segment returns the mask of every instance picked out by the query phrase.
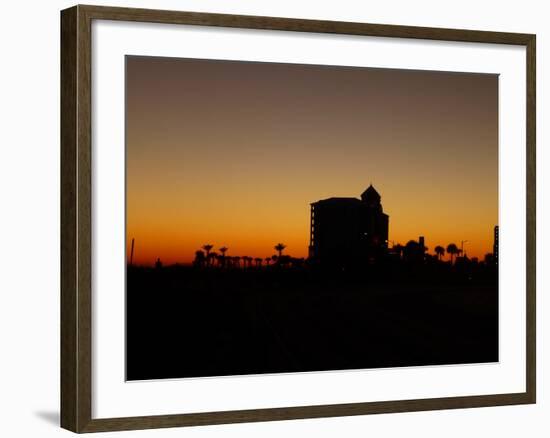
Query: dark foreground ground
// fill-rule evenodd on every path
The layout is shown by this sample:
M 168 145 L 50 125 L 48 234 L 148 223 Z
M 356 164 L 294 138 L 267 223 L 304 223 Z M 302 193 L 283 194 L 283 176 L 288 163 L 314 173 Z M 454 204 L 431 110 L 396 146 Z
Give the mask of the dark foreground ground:
M 127 287 L 127 379 L 132 380 L 370 368 L 492 362 L 498 361 L 498 289 L 495 273 L 488 270 L 472 275 L 448 269 L 433 273 L 371 272 L 367 282 L 364 275 L 330 275 L 306 269 L 294 270 L 244 270 L 228 271 L 174 267 L 156 269 L 128 268 Z

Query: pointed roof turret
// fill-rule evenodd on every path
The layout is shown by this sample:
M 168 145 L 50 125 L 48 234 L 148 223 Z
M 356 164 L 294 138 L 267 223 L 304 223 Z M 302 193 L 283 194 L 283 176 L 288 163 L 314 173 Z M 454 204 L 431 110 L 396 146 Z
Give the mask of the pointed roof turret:
M 375 205 L 380 203 L 381 197 L 374 187 L 373 187 L 371 183 L 368 188 L 362 193 L 361 198 L 363 201 L 368 203 L 371 205 Z

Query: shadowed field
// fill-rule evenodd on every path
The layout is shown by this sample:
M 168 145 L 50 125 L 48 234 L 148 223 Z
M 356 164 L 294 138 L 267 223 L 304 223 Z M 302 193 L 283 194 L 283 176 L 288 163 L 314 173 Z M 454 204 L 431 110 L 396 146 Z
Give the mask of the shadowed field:
M 183 265 L 158 269 L 128 267 L 127 287 L 127 380 L 271 373 L 487 362 L 498 362 L 498 290 L 495 272 L 464 273 L 447 268 L 436 272 L 412 271 L 398 274 L 387 269 L 378 269 L 354 275 L 330 274 L 304 268 L 295 270 L 267 269 L 231 270 L 197 269 Z

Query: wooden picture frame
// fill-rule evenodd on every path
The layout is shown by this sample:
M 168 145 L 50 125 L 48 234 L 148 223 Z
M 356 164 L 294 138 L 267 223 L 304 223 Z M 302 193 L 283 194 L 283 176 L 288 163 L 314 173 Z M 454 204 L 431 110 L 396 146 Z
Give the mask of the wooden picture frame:
M 79 6 L 61 11 L 61 427 L 76 432 L 92 432 L 295 419 L 507 405 L 536 403 L 535 240 L 535 85 L 536 35 L 524 34 L 372 24 L 265 17 L 88 6 Z M 526 143 L 527 181 L 526 213 L 527 225 L 526 248 L 527 260 L 526 267 L 526 392 L 518 393 L 308 406 L 120 418 L 92 419 L 92 327 L 91 248 L 92 244 L 91 187 L 92 164 L 91 147 L 92 112 L 91 73 L 92 69 L 91 26 L 93 20 L 111 20 L 305 32 L 500 44 L 525 46 L 526 50 Z

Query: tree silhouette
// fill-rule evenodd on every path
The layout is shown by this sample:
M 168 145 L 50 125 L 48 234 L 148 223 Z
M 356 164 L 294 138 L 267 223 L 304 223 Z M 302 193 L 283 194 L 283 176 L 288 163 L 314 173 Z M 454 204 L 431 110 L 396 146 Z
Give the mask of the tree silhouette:
M 261 267 L 263 260 L 263 259 L 258 257 L 254 259 L 256 263 L 257 267 Z
M 292 258 L 288 255 L 281 255 L 277 260 L 277 264 L 282 267 L 286 267 L 291 264 Z
M 267 266 L 269 266 L 270 262 L 272 261 L 271 257 L 266 257 L 265 260 Z
M 203 251 L 199 250 L 198 249 L 195 253 L 195 258 L 193 264 L 198 267 L 203 267 L 206 260 L 205 254 Z
M 214 261 L 218 259 L 218 254 L 215 252 L 210 252 L 207 257 L 207 261 L 209 265 L 214 265 Z
M 446 251 L 450 256 L 451 266 L 453 263 L 453 256 L 455 256 L 459 251 L 457 245 L 453 243 L 452 243 L 447 246 Z
M 219 250 L 221 254 L 220 263 L 222 267 L 224 267 L 226 263 L 224 262 L 226 261 L 225 254 L 227 252 L 228 248 L 224 246 L 224 247 L 219 248 Z
M 407 262 L 415 261 L 419 261 L 423 260 L 423 253 L 424 255 L 423 249 L 420 244 L 420 243 L 414 240 L 408 241 L 403 250 L 404 258 Z
M 439 245 L 435 247 L 434 250 L 438 258 L 438 260 L 442 260 L 441 259 L 445 253 L 445 249 L 441 246 Z
M 282 254 L 282 252 L 286 247 L 287 246 L 282 243 L 278 243 L 274 248 L 277 252 L 278 250 L 278 257 L 280 258 Z
M 213 245 L 211 244 L 206 244 L 202 246 L 202 248 L 206 253 L 206 259 L 208 265 L 210 259 L 209 256 L 211 249 L 212 251 Z

